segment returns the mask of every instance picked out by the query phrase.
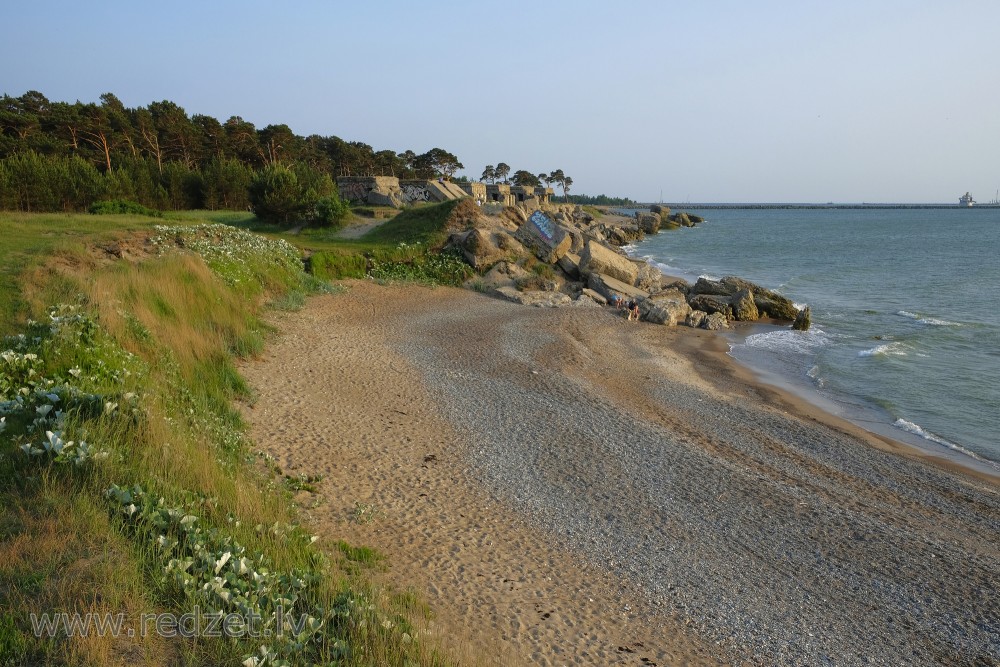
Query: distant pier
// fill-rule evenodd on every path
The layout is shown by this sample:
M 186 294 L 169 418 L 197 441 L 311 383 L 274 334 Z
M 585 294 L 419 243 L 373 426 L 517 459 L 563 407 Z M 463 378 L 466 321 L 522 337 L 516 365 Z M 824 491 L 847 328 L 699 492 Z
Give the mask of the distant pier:
M 972 210 L 979 209 L 1000 209 L 1000 204 L 977 204 L 971 207 L 962 206 L 957 204 L 875 204 L 871 203 L 849 204 L 807 204 L 785 203 L 662 203 L 654 204 L 637 204 L 633 207 L 621 207 L 625 208 L 648 208 L 653 205 L 667 206 L 672 210 L 690 210 L 694 209 L 705 210 L 774 210 L 785 209 L 792 210 L 815 209 L 877 210 L 882 209 L 939 209 L 943 210 L 954 209 Z

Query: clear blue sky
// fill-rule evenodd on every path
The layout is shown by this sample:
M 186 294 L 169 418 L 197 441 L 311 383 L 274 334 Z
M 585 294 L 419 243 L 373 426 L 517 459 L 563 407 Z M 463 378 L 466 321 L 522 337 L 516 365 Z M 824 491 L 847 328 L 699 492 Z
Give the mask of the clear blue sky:
M 36 89 L 52 100 L 93 102 L 110 91 L 131 107 L 166 99 L 221 121 L 238 114 L 258 126 L 285 122 L 298 134 L 335 135 L 383 149 L 425 151 L 437 145 L 456 154 L 472 178 L 499 161 L 536 173 L 560 168 L 575 180 L 574 193 L 621 195 L 643 200 L 693 201 L 952 202 L 968 189 L 979 200 L 993 199 L 1000 181 L 1000 1 L 952 1 L 613 1 L 472 3 L 388 0 L 373 3 L 330 1 L 69 2 L 13 0 L 3 8 L 4 36 L 0 43 L 0 92 L 16 96 Z

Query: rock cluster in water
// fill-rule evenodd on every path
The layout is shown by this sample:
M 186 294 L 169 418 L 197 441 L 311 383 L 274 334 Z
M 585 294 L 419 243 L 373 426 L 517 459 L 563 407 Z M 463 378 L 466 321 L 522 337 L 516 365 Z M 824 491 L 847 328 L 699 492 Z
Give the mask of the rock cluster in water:
M 599 221 L 579 206 L 558 204 L 543 211 L 509 207 L 499 216 L 478 216 L 466 230 L 452 234 L 448 244 L 460 250 L 466 262 L 484 275 L 474 283 L 477 289 L 490 290 L 517 303 L 546 307 L 576 306 L 591 307 L 632 301 L 638 305 L 640 320 L 669 326 L 680 325 L 710 329 L 726 328 L 734 321 L 747 322 L 769 319 L 794 323 L 795 329 L 808 329 L 811 317 L 807 308 L 801 312 L 787 297 L 732 275 L 716 281 L 700 277 L 694 285 L 682 280 L 668 278 L 647 262 L 628 257 L 621 247 L 663 230 L 703 223 L 700 217 L 685 213 L 671 213 L 669 208 L 654 206 L 650 212 L 638 212 L 634 218 L 617 218 L 611 223 Z

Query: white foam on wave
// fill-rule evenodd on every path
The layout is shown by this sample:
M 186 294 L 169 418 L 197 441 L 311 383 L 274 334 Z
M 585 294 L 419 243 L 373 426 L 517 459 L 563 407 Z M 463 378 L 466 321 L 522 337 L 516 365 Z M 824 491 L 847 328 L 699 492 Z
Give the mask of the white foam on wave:
M 961 453 L 972 458 L 987 464 L 992 467 L 1000 470 L 1000 463 L 995 462 L 985 458 L 968 449 L 939 436 L 924 429 L 918 424 L 899 418 L 893 424 L 895 427 L 931 442 Z
M 963 326 L 959 323 L 935 318 L 920 318 L 916 322 L 931 326 L 954 327 L 958 327 Z
M 881 344 L 869 349 L 858 352 L 858 357 L 883 356 L 908 356 L 907 346 L 900 342 L 896 341 L 889 343 Z
M 919 314 L 904 310 L 901 310 L 897 312 L 899 316 L 914 320 L 920 324 L 931 326 L 957 327 L 962 326 L 960 323 L 950 321 L 938 318 L 930 317 L 925 317 Z
M 780 330 L 750 335 L 744 340 L 743 345 L 749 348 L 785 353 L 792 352 L 807 354 L 816 348 L 825 346 L 830 343 L 830 339 L 825 332 L 816 328 L 812 328 L 806 331 Z
M 825 380 L 820 375 L 820 367 L 817 365 L 813 365 L 806 373 L 807 377 L 813 380 L 816 386 L 820 388 L 825 387 Z

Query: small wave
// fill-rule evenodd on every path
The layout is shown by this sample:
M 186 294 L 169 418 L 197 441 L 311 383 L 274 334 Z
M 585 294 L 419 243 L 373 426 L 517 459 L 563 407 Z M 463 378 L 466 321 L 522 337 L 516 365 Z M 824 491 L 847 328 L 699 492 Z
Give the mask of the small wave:
M 657 262 L 655 260 L 652 264 L 666 276 L 677 277 L 684 277 L 689 275 L 687 272 L 677 267 L 672 266 L 663 262 Z
M 804 332 L 789 330 L 780 330 L 756 334 L 747 337 L 743 343 L 746 347 L 778 352 L 795 352 L 806 354 L 817 348 L 829 344 L 830 338 L 820 329 L 813 328 Z
M 916 322 L 931 326 L 954 327 L 963 326 L 959 323 L 935 318 L 920 318 Z
M 860 351 L 858 354 L 859 357 L 879 356 L 907 356 L 908 352 L 905 345 L 899 342 L 893 342 L 891 343 L 881 344 L 870 349 Z
M 898 418 L 893 424 L 895 427 L 931 442 L 961 453 L 974 459 L 987 464 L 994 468 L 1000 470 L 1000 463 L 985 458 L 968 449 L 930 432 L 924 429 L 919 425 L 901 418 Z
M 932 317 L 925 317 L 917 313 L 910 312 L 910 311 L 901 310 L 897 312 L 899 316 L 914 320 L 918 323 L 930 326 L 935 326 L 956 327 L 963 326 L 959 323 Z
M 806 376 L 810 378 L 814 382 L 817 387 L 822 388 L 825 386 L 825 382 L 824 378 L 820 377 L 820 368 L 818 365 L 814 365 L 806 372 Z

